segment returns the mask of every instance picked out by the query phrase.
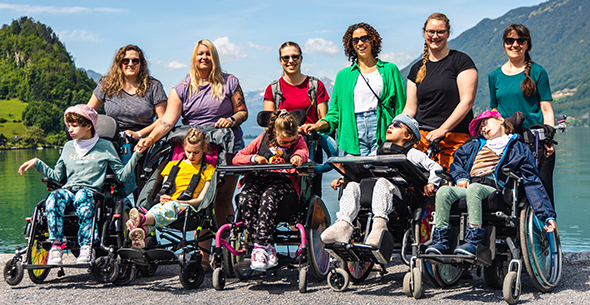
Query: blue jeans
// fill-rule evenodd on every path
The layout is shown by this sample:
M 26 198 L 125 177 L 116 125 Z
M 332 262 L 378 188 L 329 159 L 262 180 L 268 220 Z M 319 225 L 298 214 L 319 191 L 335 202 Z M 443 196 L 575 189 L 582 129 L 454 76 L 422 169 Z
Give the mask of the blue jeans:
M 360 153 L 361 156 L 369 156 L 372 152 L 376 152 L 378 148 L 377 141 L 377 119 L 375 111 L 366 111 L 368 112 L 357 113 L 355 114 L 358 133 Z

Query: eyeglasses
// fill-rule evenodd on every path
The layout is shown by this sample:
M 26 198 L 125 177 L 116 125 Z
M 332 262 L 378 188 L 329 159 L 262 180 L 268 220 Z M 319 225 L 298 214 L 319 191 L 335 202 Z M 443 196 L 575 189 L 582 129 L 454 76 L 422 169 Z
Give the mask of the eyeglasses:
M 365 43 L 369 42 L 370 38 L 370 36 L 368 35 L 364 35 L 360 37 L 353 37 L 352 40 L 352 44 L 354 45 L 358 44 L 359 41 L 363 41 L 361 42 Z
M 131 61 L 134 64 L 138 64 L 140 63 L 140 59 L 138 58 L 128 59 L 130 58 L 123 58 L 122 60 L 122 64 L 125 65 L 129 65 Z
M 280 59 L 284 62 L 288 62 L 291 58 L 293 61 L 297 61 L 302 57 L 299 53 L 299 55 L 294 55 L 288 56 L 290 55 L 281 56 Z
M 441 30 L 437 31 L 433 30 L 425 30 L 425 34 L 426 33 L 428 37 L 432 38 L 436 33 L 440 38 L 440 36 L 444 36 L 448 31 L 449 30 Z
M 508 45 L 513 45 L 515 41 L 519 44 L 517 45 L 523 45 L 526 43 L 527 39 L 522 37 L 518 38 L 512 38 L 508 37 L 504 39 L 504 43 Z

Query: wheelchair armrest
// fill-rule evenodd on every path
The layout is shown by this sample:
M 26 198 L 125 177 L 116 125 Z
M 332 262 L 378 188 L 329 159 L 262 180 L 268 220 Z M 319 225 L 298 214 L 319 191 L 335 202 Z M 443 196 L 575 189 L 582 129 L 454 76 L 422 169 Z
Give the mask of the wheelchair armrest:
M 503 173 L 512 179 L 514 179 L 517 183 L 521 183 L 519 182 L 523 179 L 517 174 L 517 172 L 509 168 L 503 168 L 502 171 Z
M 452 183 L 454 183 L 454 179 L 453 178 L 449 173 L 444 170 L 439 170 L 435 171 L 436 175 L 440 178 Z
M 124 187 L 124 183 L 118 180 L 118 178 L 113 174 L 107 174 L 105 178 L 105 184 L 108 184 L 115 185 L 118 187 Z
M 49 189 L 54 190 L 60 188 L 60 183 L 52 179 L 47 177 L 43 177 L 41 181 L 47 185 Z

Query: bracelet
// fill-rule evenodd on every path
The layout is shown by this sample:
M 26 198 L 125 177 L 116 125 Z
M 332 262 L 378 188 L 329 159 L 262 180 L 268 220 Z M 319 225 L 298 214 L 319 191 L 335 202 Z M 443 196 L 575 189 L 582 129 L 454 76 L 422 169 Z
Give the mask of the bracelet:
M 138 140 L 141 140 L 142 138 L 141 134 L 137 131 L 136 130 L 137 137 L 138 135 Z
M 150 136 L 152 135 L 149 135 L 145 138 L 149 138 L 151 140 L 152 144 L 154 143 L 154 139 Z
M 227 119 L 231 121 L 232 121 L 232 126 L 230 127 L 234 127 L 236 124 L 236 119 L 232 116 L 231 116 Z

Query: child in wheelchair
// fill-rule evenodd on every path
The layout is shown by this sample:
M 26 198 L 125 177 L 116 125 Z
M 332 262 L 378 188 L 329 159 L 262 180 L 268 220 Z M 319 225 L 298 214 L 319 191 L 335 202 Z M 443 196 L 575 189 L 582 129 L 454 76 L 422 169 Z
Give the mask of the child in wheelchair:
M 75 207 L 79 220 L 78 239 L 80 250 L 77 260 L 78 264 L 88 263 L 92 261 L 93 254 L 91 242 L 92 234 L 98 235 L 97 229 L 94 233 L 92 231 L 95 208 L 93 192 L 99 192 L 104 184 L 108 166 L 110 167 L 120 181 L 125 181 L 131 175 L 138 160 L 141 155 L 136 151 L 129 162 L 124 166 L 111 142 L 99 138 L 96 132 L 98 114 L 92 107 L 82 104 L 67 108 L 64 114 L 64 120 L 72 140 L 67 142 L 64 146 L 61 154 L 53 169 L 37 158 L 32 159 L 21 165 L 18 171 L 21 175 L 33 166 L 44 176 L 59 182 L 67 177 L 66 183 L 60 188 L 50 193 L 45 202 L 49 235 L 48 239 L 53 242 L 49 252 L 48 265 L 61 265 L 64 246 L 62 243 L 63 235 L 64 215 L 66 207 L 71 204 Z
M 194 208 L 200 205 L 209 186 L 215 169 L 213 165 L 207 163 L 205 156 L 208 146 L 207 138 L 203 132 L 195 128 L 190 128 L 183 139 L 184 156 L 182 160 L 169 162 L 161 173 L 164 179 L 162 188 L 158 194 L 160 204 L 155 205 L 144 215 L 136 208 L 130 209 L 127 225 L 130 232 L 129 237 L 132 242 L 132 246 L 136 248 L 145 248 L 145 237 L 156 228 L 167 226 L 177 220 L 180 212 L 189 207 Z
M 514 134 L 514 127 L 497 112 L 486 110 L 470 123 L 469 128 L 471 135 L 478 138 L 464 144 L 456 150 L 453 162 L 450 167 L 450 173 L 457 186 L 443 186 L 438 190 L 435 203 L 436 207 L 435 226 L 433 233 L 433 244 L 426 249 L 426 253 L 447 254 L 451 252 L 449 246 L 453 229 L 449 227 L 450 210 L 453 203 L 459 199 L 466 198 L 469 223 L 466 231 L 465 242 L 454 249 L 453 254 L 476 256 L 477 245 L 484 242 L 485 230 L 482 226 L 482 201 L 499 188 L 503 188 L 507 185 L 509 177 L 499 169 L 508 168 L 521 172 L 525 193 L 537 217 L 545 223 L 545 230 L 552 233 L 556 228 L 555 218 L 556 214 L 541 181 L 531 152 L 519 134 Z
M 263 271 L 278 265 L 278 259 L 276 251 L 273 245 L 273 235 L 276 228 L 276 219 L 278 203 L 286 196 L 290 194 L 296 194 L 300 193 L 301 183 L 297 176 L 285 175 L 271 175 L 263 177 L 254 175 L 247 175 L 240 183 L 243 187 L 238 197 L 237 207 L 250 236 L 254 243 L 254 248 L 251 255 L 251 270 Z M 309 158 L 309 152 L 303 136 L 298 134 L 298 121 L 293 114 L 285 110 L 278 110 L 271 116 L 265 132 L 236 154 L 233 159 L 233 165 L 256 164 L 283 163 L 289 162 L 294 165 L 299 166 Z M 296 169 L 287 169 L 287 173 L 294 173 Z
M 396 145 L 398 151 L 406 152 L 407 160 L 416 166 L 429 171 L 428 183 L 424 187 L 424 196 L 433 196 L 441 179 L 437 177 L 435 172 L 443 168 L 418 150 L 411 147 L 415 142 L 420 140 L 419 124 L 416 120 L 405 114 L 400 114 L 394 118 L 386 133 L 386 141 Z M 350 181 L 346 186 L 341 197 L 339 211 L 336 215 L 338 220 L 321 234 L 322 241 L 327 244 L 336 243 L 349 243 L 353 232 L 353 220 L 357 217 L 360 207 L 361 188 L 359 182 Z M 379 178 L 375 184 L 373 191 L 372 211 L 374 218 L 370 233 L 366 241 L 367 245 L 377 246 L 383 231 L 387 230 L 388 215 L 393 211 L 394 194 L 401 198 L 400 191 L 396 185 L 384 178 Z M 335 189 L 344 182 L 343 177 L 332 181 L 331 186 Z M 382 148 L 377 153 L 382 154 Z

